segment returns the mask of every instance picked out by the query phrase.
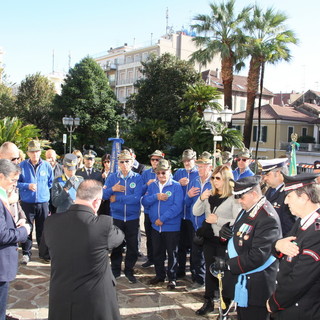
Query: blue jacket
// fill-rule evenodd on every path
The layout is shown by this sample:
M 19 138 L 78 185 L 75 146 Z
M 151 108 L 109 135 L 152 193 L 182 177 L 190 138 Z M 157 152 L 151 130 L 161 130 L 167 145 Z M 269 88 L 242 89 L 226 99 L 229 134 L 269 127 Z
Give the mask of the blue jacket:
M 35 170 L 29 159 L 24 161 L 19 164 L 21 168 L 21 172 L 17 186 L 18 186 L 20 193 L 20 197 L 23 202 L 30 203 L 44 203 L 49 201 L 50 197 L 50 189 L 52 185 L 54 177 L 53 171 L 51 166 L 48 162 L 41 159 L 39 160 L 39 164 Z M 34 183 L 37 185 L 37 190 L 34 192 L 29 189 L 29 184 Z
M 169 197 L 166 201 L 162 201 L 158 200 L 157 195 L 160 191 L 159 185 L 159 181 L 154 182 L 149 185 L 146 195 L 142 199 L 142 205 L 150 207 L 149 216 L 152 223 L 152 227 L 156 230 L 160 232 L 167 232 L 180 231 L 182 211 L 183 199 L 183 193 L 182 188 L 179 183 L 178 183 L 171 178 L 170 177 L 168 181 L 162 189 L 162 193 L 166 193 Z M 163 226 L 156 226 L 155 222 L 158 218 L 163 222 Z
M 185 199 L 185 203 L 189 211 L 192 212 L 193 206 L 197 200 L 198 198 L 206 189 L 211 190 L 212 186 L 210 182 L 211 174 L 209 178 L 208 178 L 203 186 L 201 184 L 201 180 L 199 176 L 197 177 L 189 183 L 189 189 L 193 188 L 191 187 L 196 187 L 200 188 L 200 191 L 199 195 L 190 198 L 186 192 Z M 190 216 L 194 229 L 196 230 L 201 227 L 202 224 L 205 219 L 205 212 L 203 212 L 203 214 L 199 216 L 194 216 L 192 213 Z
M 117 201 L 110 203 L 111 216 L 116 219 L 124 221 L 128 221 L 132 220 L 139 219 L 140 213 L 140 201 L 142 194 L 142 182 L 140 174 L 130 171 L 125 178 L 120 171 L 110 174 L 106 180 L 104 187 L 103 194 L 103 199 L 109 200 L 111 195 L 115 195 Z M 112 187 L 120 181 L 120 185 L 125 186 L 125 192 L 113 192 Z
M 142 173 L 141 178 L 142 176 L 143 188 L 143 196 L 147 191 L 148 187 L 147 183 L 150 179 L 154 179 L 157 180 L 157 176 L 153 168 L 149 168 Z M 148 206 L 144 206 L 144 213 L 148 215 L 150 210 Z
M 1 200 L 0 201 L 0 282 L 7 282 L 11 281 L 15 279 L 18 268 L 18 247 L 17 243 L 26 241 L 28 236 L 26 228 L 22 227 L 21 228 L 17 228 L 13 219 L 10 213 Z
M 240 173 L 239 167 L 234 170 L 233 171 L 234 180 L 236 181 L 242 178 L 247 177 L 255 175 L 254 174 L 248 166 L 243 173 Z
M 184 199 L 186 194 L 189 190 L 191 181 L 198 177 L 198 170 L 196 166 L 189 171 L 183 168 L 178 169 L 175 173 L 173 177 L 174 180 L 178 182 L 182 178 L 188 178 L 189 180 L 189 184 L 185 186 L 182 186 Z M 191 216 L 192 214 L 190 209 L 191 208 L 186 206 L 185 202 L 185 200 L 183 204 L 182 215 L 182 219 L 185 220 L 191 220 Z

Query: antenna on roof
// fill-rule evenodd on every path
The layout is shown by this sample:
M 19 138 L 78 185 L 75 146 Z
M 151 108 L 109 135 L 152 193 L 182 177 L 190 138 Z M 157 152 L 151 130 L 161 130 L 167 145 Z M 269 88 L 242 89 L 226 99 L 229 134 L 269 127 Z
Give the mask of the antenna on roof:
M 170 33 L 168 32 L 169 26 L 168 22 L 169 18 L 169 11 L 167 6 L 166 11 L 166 34 Z
M 52 55 L 52 73 L 54 73 L 55 65 L 55 53 L 53 48 Z

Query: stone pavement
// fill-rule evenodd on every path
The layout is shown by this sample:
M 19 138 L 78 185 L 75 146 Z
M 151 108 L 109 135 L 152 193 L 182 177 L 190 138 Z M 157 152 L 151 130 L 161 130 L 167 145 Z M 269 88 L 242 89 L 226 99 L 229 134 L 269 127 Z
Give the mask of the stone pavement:
M 145 258 L 139 258 L 135 268 L 135 274 L 138 280 L 137 284 L 130 284 L 123 274 L 117 281 L 117 290 L 121 316 L 123 320 L 135 319 L 154 320 L 170 319 L 175 320 L 182 319 L 186 320 L 197 319 L 216 319 L 218 314 L 217 310 L 205 317 L 196 316 L 194 311 L 202 306 L 203 300 L 203 290 L 190 292 L 185 288 L 191 284 L 191 278 L 187 275 L 186 279 L 178 280 L 176 289 L 173 291 L 167 290 L 165 282 L 162 286 L 150 286 L 146 283 L 154 276 L 154 271 L 153 267 L 144 269 L 140 266 L 145 260 Z M 47 320 L 48 314 L 48 293 L 50 270 L 50 264 L 44 264 L 38 258 L 38 254 L 37 249 L 33 249 L 33 258 L 27 266 L 20 266 L 16 280 L 12 282 L 10 286 L 8 306 L 8 312 L 12 315 L 19 319 L 30 320 Z M 141 248 L 145 247 L 144 243 L 145 239 L 143 231 Z

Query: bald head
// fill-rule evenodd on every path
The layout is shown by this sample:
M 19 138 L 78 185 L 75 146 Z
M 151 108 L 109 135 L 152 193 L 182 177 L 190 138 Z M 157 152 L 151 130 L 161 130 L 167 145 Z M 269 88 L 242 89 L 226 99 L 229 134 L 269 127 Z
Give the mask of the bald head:
M 0 159 L 5 159 L 15 162 L 13 163 L 18 163 L 19 159 L 19 150 L 17 146 L 14 143 L 10 142 L 5 142 L 1 145 L 0 150 Z
M 55 151 L 56 150 L 51 149 L 48 149 L 45 153 L 46 161 L 48 161 L 51 165 L 53 168 L 56 164 L 57 155 Z

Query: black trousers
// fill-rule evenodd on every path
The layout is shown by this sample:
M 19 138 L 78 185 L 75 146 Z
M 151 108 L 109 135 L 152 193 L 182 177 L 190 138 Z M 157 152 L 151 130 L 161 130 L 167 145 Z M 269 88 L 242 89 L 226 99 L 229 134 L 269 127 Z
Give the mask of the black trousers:
M 266 307 L 258 306 L 250 306 L 250 304 L 247 308 L 239 307 L 237 307 L 237 310 L 238 320 L 268 320 L 270 319 L 270 315 L 267 310 Z
M 153 262 L 153 254 L 152 235 L 152 225 L 151 221 L 149 217 L 149 214 L 145 213 L 144 216 L 144 225 L 146 237 L 147 256 L 148 261 Z
M 124 222 L 123 220 L 114 219 L 114 225 L 123 231 L 125 236 L 126 252 L 125 258 L 124 263 L 125 261 L 125 265 L 124 274 L 133 274 L 133 269 L 135 265 L 138 258 L 138 237 L 139 223 L 139 219 L 132 220 Z M 113 249 L 110 257 L 112 270 L 114 275 L 120 275 L 121 271 L 121 265 L 123 258 L 122 250 L 123 252 L 124 243 L 117 247 Z
M 153 251 L 154 255 L 153 259 L 155 267 L 156 277 L 163 280 L 166 278 L 165 262 L 166 254 L 168 258 L 167 273 L 168 279 L 169 281 L 176 280 L 176 276 L 178 264 L 177 263 L 178 245 L 179 241 L 180 231 L 166 232 L 159 232 L 156 230 L 152 229 L 152 235 Z
M 190 265 L 192 262 L 192 256 L 191 252 L 192 248 L 192 242 L 193 226 L 191 221 L 186 219 L 181 219 L 180 237 L 178 251 L 178 273 L 185 273 L 186 271 L 186 260 L 188 251 L 190 251 Z
M 203 250 L 203 246 L 196 245 L 193 241 L 192 241 L 191 258 L 191 265 L 190 265 L 192 280 L 200 284 L 204 284 L 205 278 L 205 262 Z M 195 230 L 193 228 L 192 233 L 192 240 L 195 235 Z

